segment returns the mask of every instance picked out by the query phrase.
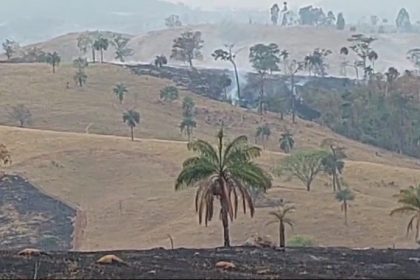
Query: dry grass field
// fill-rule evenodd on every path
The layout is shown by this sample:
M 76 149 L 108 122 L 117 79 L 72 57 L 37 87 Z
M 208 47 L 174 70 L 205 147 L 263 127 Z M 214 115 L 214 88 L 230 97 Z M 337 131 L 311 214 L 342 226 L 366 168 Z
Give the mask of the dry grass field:
M 178 126 L 181 119 L 181 100 L 166 105 L 159 101 L 159 92 L 169 82 L 149 77 L 139 77 L 122 68 L 108 65 L 95 65 L 88 68 L 88 85 L 81 90 L 72 83 L 73 67 L 63 65 L 54 76 L 47 65 L 13 65 L 1 64 L 0 69 L 0 128 L 1 142 L 8 146 L 13 156 L 13 165 L 6 171 L 23 175 L 49 193 L 78 205 L 87 212 L 87 225 L 82 244 L 82 250 L 129 249 L 141 249 L 155 247 L 169 247 L 168 233 L 173 236 L 175 247 L 211 247 L 223 245 L 221 224 L 216 218 L 207 228 L 198 225 L 193 206 L 194 189 L 175 193 L 173 185 L 183 160 L 189 155 L 184 137 L 180 134 Z M 419 161 L 387 152 L 343 138 L 316 124 L 302 121 L 293 126 L 289 121 L 281 122 L 277 116 L 269 114 L 262 116 L 182 91 L 181 96 L 192 95 L 198 107 L 198 125 L 195 136 L 213 141 L 220 119 L 224 120 L 229 138 L 242 134 L 249 135 L 252 141 L 257 125 L 267 122 L 272 126 L 272 135 L 259 162 L 269 171 L 286 156 L 278 150 L 278 139 L 285 126 L 294 132 L 298 149 L 318 146 L 325 138 L 334 138 L 346 147 L 349 156 L 344 177 L 357 195 L 349 210 L 349 227 L 344 226 L 340 207 L 327 183 L 329 179 L 321 177 L 316 181 L 312 192 L 308 193 L 299 182 L 276 177 L 274 187 L 267 195 L 271 198 L 283 198 L 296 204 L 297 210 L 292 217 L 296 225 L 293 232 L 289 231 L 289 236 L 296 234 L 309 236 L 320 246 L 379 247 L 414 247 L 413 237 L 405 238 L 406 217 L 389 217 L 389 211 L 396 206 L 394 195 L 402 188 L 420 182 Z M 231 232 L 233 245 L 241 245 L 251 234 L 269 235 L 277 241 L 277 226 L 265 226 L 270 208 L 258 208 L 254 219 L 241 215 L 232 225 Z M 7 112 L 11 105 L 24 103 L 33 113 L 33 120 L 29 127 L 22 129 L 9 126 L 17 124 L 8 119 Z M 122 121 L 122 110 L 134 107 L 141 112 L 141 125 L 135 131 L 136 141 L 131 142 L 128 137 L 129 129 Z M 118 82 L 123 82 L 128 86 L 129 94 L 124 104 L 120 107 L 111 89 Z M 68 80 L 72 88 L 65 89 Z M 90 124 L 89 134 L 84 130 Z

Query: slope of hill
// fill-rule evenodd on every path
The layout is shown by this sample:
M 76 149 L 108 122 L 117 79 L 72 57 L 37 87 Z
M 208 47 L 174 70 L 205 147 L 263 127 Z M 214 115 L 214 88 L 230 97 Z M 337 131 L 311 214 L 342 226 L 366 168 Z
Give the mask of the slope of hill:
M 3 142 L 10 148 L 14 161 L 9 171 L 24 175 L 47 192 L 79 206 L 87 213 L 87 224 L 81 246 L 84 250 L 103 249 L 138 249 L 169 245 L 167 234 L 173 235 L 176 247 L 213 247 L 221 244 L 221 227 L 217 219 L 206 228 L 198 225 L 193 206 L 194 189 L 176 193 L 173 189 L 173 184 L 182 162 L 189 154 L 178 127 L 181 117 L 181 101 L 163 105 L 158 99 L 160 89 L 169 84 L 167 81 L 134 75 L 126 69 L 117 66 L 97 65 L 88 68 L 88 86 L 82 89 L 72 87 L 66 90 L 66 82 L 70 81 L 75 69 L 65 66 L 60 68 L 54 76 L 47 65 L 12 65 L 2 64 L 0 68 L 1 107 L 0 120 L 3 124 L 13 125 L 5 112 L 12 105 L 23 102 L 32 110 L 33 118 L 32 129 L 0 127 Z M 326 138 L 334 138 L 347 148 L 349 158 L 344 176 L 357 195 L 349 214 L 351 227 L 344 227 L 339 205 L 327 185 L 328 179 L 323 177 L 315 183 L 313 192 L 307 193 L 299 182 L 275 179 L 275 187 L 267 193 L 272 199 L 283 198 L 296 203 L 297 211 L 293 218 L 297 224 L 292 234 L 310 235 L 319 245 L 363 247 L 369 246 L 388 247 L 394 243 L 398 247 L 412 247 L 414 243 L 404 237 L 405 218 L 387 216 L 396 203 L 393 195 L 403 188 L 416 183 L 420 178 L 418 171 L 418 161 L 383 151 L 337 136 L 327 129 L 301 120 L 296 126 L 287 121 L 282 122 L 273 114 L 263 116 L 181 91 L 181 97 L 191 95 L 198 105 L 196 137 L 213 140 L 220 120 L 224 120 L 229 138 L 246 133 L 252 141 L 257 125 L 267 122 L 272 126 L 272 135 L 260 162 L 269 172 L 285 156 L 278 152 L 278 138 L 286 125 L 295 133 L 297 148 L 316 147 Z M 257 233 L 277 236 L 277 227 L 265 227 L 271 208 L 258 208 L 254 220 L 242 215 L 231 226 L 233 244 L 241 244 L 252 234 Z M 137 141 L 131 142 L 128 138 L 128 129 L 122 122 L 121 116 L 124 108 L 134 108 L 140 110 L 142 122 L 136 132 Z M 126 83 L 130 91 L 123 105 L 119 106 L 111 88 L 118 82 Z M 109 134 L 100 136 L 85 133 L 87 126 L 90 133 Z

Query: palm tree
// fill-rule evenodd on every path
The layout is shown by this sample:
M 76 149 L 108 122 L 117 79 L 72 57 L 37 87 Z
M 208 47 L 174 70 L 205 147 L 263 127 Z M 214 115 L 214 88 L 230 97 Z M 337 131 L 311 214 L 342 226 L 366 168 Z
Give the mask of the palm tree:
M 286 203 L 284 203 L 275 211 L 270 212 L 268 213 L 275 218 L 271 221 L 266 224 L 267 225 L 278 223 L 279 225 L 279 247 L 281 248 L 285 248 L 285 226 L 286 224 L 290 226 L 293 230 L 293 223 L 291 219 L 287 217 L 289 213 L 293 212 L 296 208 L 294 206 Z
M 46 57 L 46 62 L 52 66 L 52 70 L 54 74 L 55 72 L 56 65 L 57 67 L 61 61 L 61 57 L 59 56 L 57 52 L 52 52 L 54 53 L 48 53 Z
M 109 46 L 109 40 L 101 36 L 95 41 L 93 45 L 95 50 L 100 51 L 101 55 L 101 63 L 103 63 L 104 59 L 104 57 L 103 52 L 107 50 Z
M 408 213 L 412 215 L 407 226 L 407 236 L 412 230 L 415 222 L 415 241 L 417 242 L 419 237 L 420 227 L 420 184 L 416 187 L 411 186 L 405 190 L 401 190 L 399 194 L 397 195 L 398 199 L 398 203 L 402 204 L 402 206 L 391 211 L 390 215 L 393 215 L 397 213 L 402 213 L 400 214 Z
M 372 68 L 372 72 L 374 72 L 375 65 L 376 59 L 377 61 L 379 57 L 378 54 L 374 51 L 373 50 L 369 52 L 368 57 L 369 61 L 371 62 Z
M 271 176 L 265 172 L 252 160 L 260 156 L 261 150 L 257 147 L 249 146 L 247 137 L 241 135 L 226 145 L 224 145 L 224 132 L 222 127 L 217 135 L 218 143 L 216 149 L 206 141 L 198 140 L 188 143 L 188 149 L 199 154 L 183 162 L 183 169 L 176 180 L 175 186 L 175 190 L 179 190 L 185 187 L 199 187 L 196 193 L 195 202 L 196 210 L 198 213 L 200 225 L 204 217 L 204 222 L 206 226 L 213 217 L 215 199 L 219 200 L 221 206 L 220 215 L 223 224 L 224 240 L 224 247 L 230 247 L 229 226 L 229 217 L 232 222 L 237 215 L 239 197 L 242 198 L 243 210 L 246 214 L 246 207 L 250 209 L 251 218 L 255 211 L 253 202 L 250 192 L 250 188 L 265 190 L 271 187 Z
M 130 128 L 131 136 L 131 140 L 134 141 L 134 127 L 136 127 L 140 122 L 140 113 L 134 110 L 130 110 L 124 113 L 123 114 L 123 122 L 127 124 Z
M 257 127 L 255 138 L 255 142 L 257 142 L 258 138 L 260 138 L 262 142 L 264 148 L 265 145 L 265 142 L 268 141 L 269 138 L 271 134 L 271 130 L 267 123 L 265 125 Z
M 280 148 L 283 152 L 288 153 L 293 149 L 295 142 L 293 136 L 294 135 L 289 132 L 284 132 L 286 133 L 281 134 L 281 138 L 279 140 L 280 144 Z
M 347 214 L 349 200 L 350 201 L 354 200 L 355 197 L 351 190 L 347 188 L 341 190 L 335 194 L 337 195 L 335 196 L 338 201 L 342 203 L 341 205 L 341 209 L 344 213 L 345 221 L 345 225 L 347 225 Z
M 122 104 L 124 97 L 124 95 L 128 92 L 127 87 L 122 83 L 120 83 L 116 85 L 113 90 L 114 93 L 117 97 L 120 103 L 121 104 Z
M 83 71 L 85 70 L 79 69 L 76 73 L 74 77 L 74 79 L 80 87 L 84 87 L 83 86 L 86 82 L 88 77 L 86 73 Z
M 337 146 L 327 139 L 322 142 L 321 147 L 327 147 L 330 149 L 330 153 L 323 158 L 322 163 L 325 173 L 332 177 L 332 181 L 333 191 L 341 190 L 340 179 L 339 178 L 343 171 L 345 164 L 344 159 L 347 157 L 344 151 L 344 147 L 339 147 Z
M 188 140 L 190 143 L 192 132 L 193 134 L 193 129 L 196 128 L 196 122 L 193 118 L 192 116 L 185 116 L 180 125 L 181 134 L 185 132 L 186 136 L 187 134 Z

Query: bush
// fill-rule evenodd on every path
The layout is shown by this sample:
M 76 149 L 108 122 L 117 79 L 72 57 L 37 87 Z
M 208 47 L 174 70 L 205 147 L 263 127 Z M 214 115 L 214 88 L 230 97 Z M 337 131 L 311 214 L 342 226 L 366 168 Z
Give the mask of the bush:
M 313 240 L 309 237 L 301 236 L 297 235 L 288 240 L 287 245 L 290 247 L 313 247 L 315 244 Z

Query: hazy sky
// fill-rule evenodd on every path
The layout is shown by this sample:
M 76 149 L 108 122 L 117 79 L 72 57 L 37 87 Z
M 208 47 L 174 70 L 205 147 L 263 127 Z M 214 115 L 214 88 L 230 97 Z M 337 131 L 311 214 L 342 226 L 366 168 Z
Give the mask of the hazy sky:
M 268 6 L 272 6 L 271 5 L 276 2 L 280 4 L 284 1 L 277 0 L 165 0 L 174 3 L 183 3 L 195 7 L 200 7 L 206 9 L 211 9 L 221 7 L 228 7 L 233 8 L 236 6 L 240 5 L 241 8 L 264 9 Z M 298 6 L 310 3 L 311 5 L 319 1 L 317 0 L 288 0 L 289 6 Z M 345 1 L 351 1 L 347 0 Z

